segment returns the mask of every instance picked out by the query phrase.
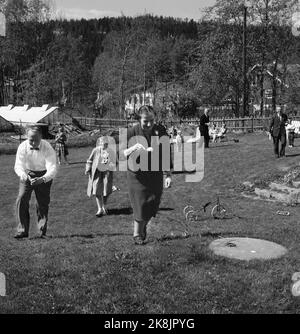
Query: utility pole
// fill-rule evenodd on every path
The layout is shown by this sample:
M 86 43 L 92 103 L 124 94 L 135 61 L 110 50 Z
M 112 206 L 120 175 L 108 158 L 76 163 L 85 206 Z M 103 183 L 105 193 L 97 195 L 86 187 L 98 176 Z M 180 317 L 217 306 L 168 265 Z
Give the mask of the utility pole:
M 0 15 L 0 36 L 1 42 L 0 40 L 1 46 L 0 55 L 1 57 L 2 58 L 3 52 L 2 45 L 2 40 L 4 40 L 6 36 L 6 26 L 7 22 L 5 14 L 1 12 Z M 1 88 L 0 97 L 0 105 L 6 104 L 5 103 L 5 79 L 2 61 L 2 60 L 1 58 L 0 80 L 0 90 Z
M 244 12 L 243 31 L 243 117 L 245 117 L 248 113 L 248 98 L 247 93 L 248 89 L 247 70 L 247 18 L 248 10 L 246 2 L 245 1 L 244 8 Z

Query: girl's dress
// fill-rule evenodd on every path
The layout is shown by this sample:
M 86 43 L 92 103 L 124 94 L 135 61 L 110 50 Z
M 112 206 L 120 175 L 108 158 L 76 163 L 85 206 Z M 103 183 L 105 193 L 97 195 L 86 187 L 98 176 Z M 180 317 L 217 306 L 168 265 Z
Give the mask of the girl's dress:
M 63 156 L 65 157 L 69 155 L 68 150 L 66 144 L 67 138 L 65 134 L 58 134 L 55 139 L 56 143 L 55 148 L 57 156 L 60 158 Z
M 110 195 L 113 191 L 113 172 L 116 166 L 115 155 L 113 151 L 108 148 L 104 150 L 96 147 L 93 151 L 88 161 L 87 165 L 87 169 L 91 171 L 89 178 L 87 193 L 89 197 L 93 195 L 98 197 L 102 196 L 106 197 Z

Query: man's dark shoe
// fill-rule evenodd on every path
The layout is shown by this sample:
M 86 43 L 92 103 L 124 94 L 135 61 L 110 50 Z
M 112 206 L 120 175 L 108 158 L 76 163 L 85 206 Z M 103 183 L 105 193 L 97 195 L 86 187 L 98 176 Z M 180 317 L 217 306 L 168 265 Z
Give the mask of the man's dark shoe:
M 45 237 L 47 232 L 47 220 L 45 219 L 41 219 L 38 224 L 38 227 L 41 233 L 41 238 Z
M 22 233 L 18 233 L 13 237 L 18 240 L 28 238 L 28 234 L 24 232 L 20 232 Z
M 46 237 L 47 229 L 47 224 L 45 225 L 40 227 L 41 237 L 41 238 Z

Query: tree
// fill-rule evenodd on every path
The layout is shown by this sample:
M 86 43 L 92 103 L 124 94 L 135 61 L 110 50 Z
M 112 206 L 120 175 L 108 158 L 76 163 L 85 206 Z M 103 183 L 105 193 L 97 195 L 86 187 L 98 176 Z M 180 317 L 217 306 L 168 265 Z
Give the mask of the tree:
M 23 73 L 22 89 L 24 102 L 34 104 L 44 104 L 46 100 L 48 103 L 59 103 L 64 93 L 69 105 L 73 107 L 77 103 L 86 103 L 90 98 L 90 80 L 89 71 L 82 57 L 82 45 L 81 41 L 69 36 L 59 36 L 50 44 L 45 57 L 44 57 L 31 66 L 28 70 Z
M 248 1 L 238 0 L 218 0 L 214 6 L 207 8 L 204 19 L 209 20 L 218 25 L 233 26 L 237 28 L 241 27 L 243 20 L 243 15 L 245 3 L 248 7 L 248 24 L 249 38 L 247 47 L 248 55 L 247 63 L 249 68 L 255 64 L 259 64 L 261 70 L 260 77 L 261 113 L 263 115 L 264 103 L 264 93 L 265 71 L 271 70 L 273 77 L 273 109 L 277 102 L 277 73 L 279 63 L 287 61 L 290 54 L 293 43 L 293 39 L 289 31 L 292 15 L 298 4 L 298 0 L 252 0 Z M 235 44 L 239 43 L 242 38 L 236 35 Z M 240 77 L 243 74 L 242 67 L 239 69 Z M 273 65 L 271 69 L 268 67 L 271 62 Z M 238 52 L 235 60 L 239 59 Z M 218 28 L 216 34 L 219 34 Z
M 7 77 L 14 82 L 15 96 L 21 96 L 21 73 L 35 62 L 44 50 L 44 42 L 45 40 L 49 41 L 49 37 L 42 28 L 42 24 L 49 20 L 53 12 L 52 9 L 52 5 L 50 1 L 34 0 L 10 0 L 1 2 L 0 10 L 5 14 L 7 23 L 7 31 L 6 38 L 2 42 L 3 66 L 1 72 Z

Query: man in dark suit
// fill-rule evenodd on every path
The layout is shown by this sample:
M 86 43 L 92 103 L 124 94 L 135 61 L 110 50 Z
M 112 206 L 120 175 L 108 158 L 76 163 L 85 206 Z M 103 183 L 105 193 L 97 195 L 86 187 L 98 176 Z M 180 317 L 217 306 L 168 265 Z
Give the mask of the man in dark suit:
M 270 130 L 269 128 L 270 133 L 273 138 L 274 146 L 274 153 L 276 158 L 284 157 L 285 156 L 286 140 L 286 126 L 288 118 L 286 114 L 283 114 L 280 106 L 279 105 L 276 109 L 276 113 L 273 117 L 270 124 Z M 279 146 L 280 141 L 281 143 L 281 149 Z
M 209 143 L 210 139 L 209 132 L 210 121 L 209 116 L 209 109 L 207 108 L 205 108 L 204 113 L 200 118 L 200 127 L 199 125 L 200 132 L 202 137 L 204 137 L 205 147 L 205 148 L 209 148 Z

